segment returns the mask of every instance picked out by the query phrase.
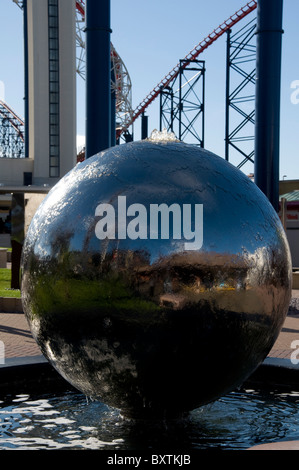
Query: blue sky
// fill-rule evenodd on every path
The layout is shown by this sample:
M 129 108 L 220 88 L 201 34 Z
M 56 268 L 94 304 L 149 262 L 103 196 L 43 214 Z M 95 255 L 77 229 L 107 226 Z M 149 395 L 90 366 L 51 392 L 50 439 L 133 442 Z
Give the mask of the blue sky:
M 140 0 L 111 0 L 111 12 L 112 42 L 128 69 L 133 87 L 133 109 L 137 106 L 145 97 L 178 62 L 216 27 L 247 3 L 247 0 L 211 0 L 207 2 L 202 0 L 152 0 L 148 2 Z M 282 83 L 281 98 L 281 143 L 280 178 L 299 179 L 299 92 L 291 88 L 292 84 L 299 88 L 299 56 L 298 47 L 299 33 L 297 24 L 299 16 L 299 0 L 284 0 L 283 37 Z M 10 0 L 2 0 L 0 36 L 1 40 L 0 57 L 1 61 L 0 76 L 0 93 L 4 100 L 23 118 L 23 22 L 21 10 Z M 225 72 L 226 36 L 223 36 L 198 58 L 206 62 L 206 91 L 205 148 L 223 157 L 224 148 Z M 84 135 L 85 125 L 84 82 L 78 76 L 77 135 Z M 149 117 L 149 131 L 159 127 L 158 99 L 146 110 Z M 140 120 L 136 120 L 134 127 L 135 140 L 140 139 Z M 255 16 L 254 12 L 235 27 L 234 32 Z M 242 169 L 245 173 L 253 172 L 253 165 L 249 164 Z

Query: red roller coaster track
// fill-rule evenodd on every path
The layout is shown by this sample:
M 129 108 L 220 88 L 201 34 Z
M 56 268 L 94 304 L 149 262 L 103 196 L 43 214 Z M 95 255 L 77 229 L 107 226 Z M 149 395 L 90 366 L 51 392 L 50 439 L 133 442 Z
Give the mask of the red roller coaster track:
M 83 4 L 84 6 L 84 2 L 82 1 L 76 1 L 76 7 L 79 12 L 82 16 L 83 18 L 85 15 L 85 10 Z
M 203 40 L 192 50 L 188 53 L 184 59 L 184 63 L 183 68 L 187 67 L 190 62 L 195 59 L 205 50 L 227 31 L 249 14 L 257 8 L 257 0 L 252 0 L 230 17 Z M 132 119 L 129 125 L 131 125 L 159 95 L 162 89 L 168 86 L 179 74 L 180 64 L 177 64 L 156 86 L 137 107 L 134 112 Z
M 210 34 L 204 39 L 192 50 L 188 53 L 184 59 L 184 63 L 183 68 L 187 67 L 191 61 L 195 59 L 205 50 L 227 31 L 230 29 L 241 20 L 257 8 L 257 0 L 251 0 L 244 6 L 220 25 Z M 119 136 L 129 128 L 134 122 L 145 110 L 159 95 L 163 89 L 169 85 L 179 74 L 180 64 L 177 64 L 156 86 L 137 107 L 133 113 L 131 120 L 128 122 L 127 126 L 117 130 L 118 136 Z M 83 0 L 75 2 L 77 9 L 84 18 L 85 13 L 85 5 Z

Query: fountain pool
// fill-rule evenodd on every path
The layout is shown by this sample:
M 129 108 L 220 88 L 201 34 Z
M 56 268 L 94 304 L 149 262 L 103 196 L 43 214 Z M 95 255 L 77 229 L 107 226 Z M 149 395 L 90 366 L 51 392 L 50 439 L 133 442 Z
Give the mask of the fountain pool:
M 45 449 L 52 450 L 63 449 L 82 450 L 91 449 L 115 451 L 143 451 L 150 452 L 157 449 L 186 453 L 196 450 L 244 450 L 259 444 L 295 440 L 299 440 L 299 391 L 288 391 L 260 390 L 248 387 L 232 392 L 213 403 L 194 410 L 185 417 L 178 420 L 159 421 L 155 420 L 146 422 L 124 418 L 118 410 L 111 408 L 99 401 L 90 401 L 83 394 L 70 390 L 38 394 L 34 393 L 0 394 L 0 450 L 38 450 Z

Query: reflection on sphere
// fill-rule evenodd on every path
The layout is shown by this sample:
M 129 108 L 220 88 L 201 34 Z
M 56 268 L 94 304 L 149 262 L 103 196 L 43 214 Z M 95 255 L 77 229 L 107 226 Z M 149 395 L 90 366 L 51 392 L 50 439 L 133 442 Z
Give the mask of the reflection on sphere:
M 267 356 L 279 333 L 287 312 L 291 294 L 291 261 L 285 234 L 277 215 L 263 194 L 249 178 L 224 160 L 200 148 L 178 142 L 143 141 L 114 147 L 79 164 L 53 188 L 38 210 L 31 223 L 24 246 L 22 264 L 22 293 L 24 310 L 33 334 L 43 353 L 53 365 L 68 381 L 85 394 L 136 416 L 176 415 L 213 401 L 239 386 Z M 115 225 L 115 238 L 100 239 L 96 234 L 96 226 L 102 219 L 96 213 L 98 205 L 109 204 L 118 218 L 128 223 L 135 219 L 118 212 L 118 201 L 125 201 L 127 208 L 135 204 L 143 205 L 149 214 L 150 205 L 179 204 L 180 208 L 202 206 L 203 239 L 199 249 L 186 249 L 184 236 L 166 239 L 148 237 L 132 239 L 127 236 L 124 226 Z M 196 218 L 193 211 L 193 231 Z

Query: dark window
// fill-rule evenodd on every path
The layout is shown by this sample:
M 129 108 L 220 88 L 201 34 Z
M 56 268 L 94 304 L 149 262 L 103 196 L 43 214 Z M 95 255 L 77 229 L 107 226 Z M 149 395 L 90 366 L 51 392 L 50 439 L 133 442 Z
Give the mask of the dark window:
M 59 102 L 59 43 L 58 39 L 59 15 L 58 0 L 48 0 L 48 23 L 49 57 L 49 124 L 49 156 L 49 173 L 50 177 L 60 177 L 60 135 L 59 125 L 60 121 Z

